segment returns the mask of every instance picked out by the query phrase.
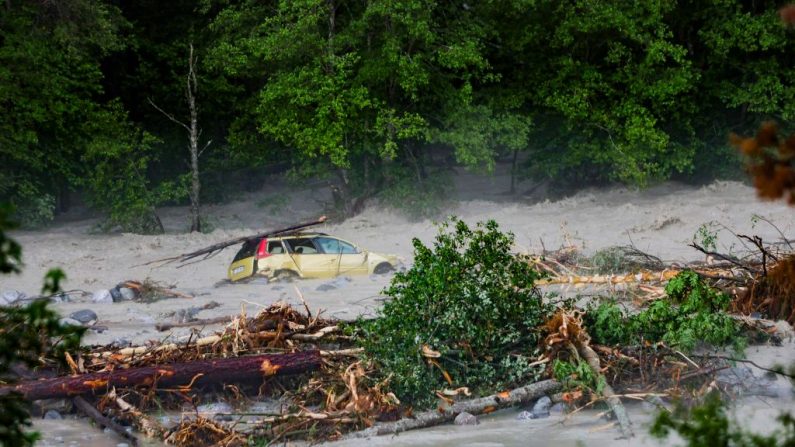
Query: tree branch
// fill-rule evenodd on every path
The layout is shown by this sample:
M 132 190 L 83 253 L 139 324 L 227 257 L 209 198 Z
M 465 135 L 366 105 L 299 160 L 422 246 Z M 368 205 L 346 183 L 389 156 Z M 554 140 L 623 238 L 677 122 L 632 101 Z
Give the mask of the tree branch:
M 188 132 L 190 132 L 190 128 L 188 125 L 181 121 L 177 119 L 172 115 L 168 113 L 155 104 L 151 99 L 152 98 L 147 98 L 149 104 L 153 106 L 153 107 L 164 115 L 170 120 L 175 123 L 180 125 L 185 128 Z

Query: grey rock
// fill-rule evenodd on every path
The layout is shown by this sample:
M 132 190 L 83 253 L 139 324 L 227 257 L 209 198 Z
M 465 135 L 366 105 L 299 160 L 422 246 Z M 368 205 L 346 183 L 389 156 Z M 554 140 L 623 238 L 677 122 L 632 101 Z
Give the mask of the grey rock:
M 92 296 L 92 302 L 97 303 L 113 303 L 113 298 L 109 290 L 103 289 L 94 292 Z
M 93 321 L 99 320 L 97 314 L 93 311 L 89 309 L 84 309 L 71 313 L 69 316 L 69 318 L 76 320 L 83 324 L 87 324 Z
M 134 290 L 126 287 L 120 287 L 119 290 L 122 300 L 127 300 L 127 301 L 135 299 L 136 295 Z
M 119 443 L 115 446 L 118 447 L 129 447 L 129 444 L 125 443 Z
M 23 292 L 16 290 L 7 290 L 2 292 L 2 295 L 0 295 L 0 305 L 10 305 L 27 298 L 27 295 Z
M 536 419 L 535 415 L 531 412 L 526 410 L 519 413 L 516 418 L 517 420 L 524 421 Z
M 322 284 L 316 288 L 316 291 L 324 292 L 326 291 L 335 290 L 337 287 L 332 283 L 325 283 L 327 284 Z
M 537 400 L 533 407 L 532 411 L 533 415 L 537 418 L 542 418 L 550 416 L 550 408 L 552 405 L 551 399 L 547 396 L 543 396 Z
M 115 338 L 110 344 L 112 347 L 117 348 L 122 348 L 127 347 L 131 345 L 131 341 L 125 338 Z
M 83 323 L 79 321 L 72 318 L 65 318 L 67 317 L 59 319 L 59 322 L 61 326 L 74 326 L 83 327 L 84 325 Z
M 477 417 L 467 412 L 462 412 L 456 416 L 455 421 L 454 421 L 456 425 L 478 425 L 479 421 Z
M 44 415 L 44 419 L 53 420 L 58 420 L 63 419 L 63 416 L 57 411 L 52 409 L 47 411 Z
M 122 296 L 117 286 L 109 290 L 109 292 L 112 298 L 113 302 L 118 302 L 122 301 Z

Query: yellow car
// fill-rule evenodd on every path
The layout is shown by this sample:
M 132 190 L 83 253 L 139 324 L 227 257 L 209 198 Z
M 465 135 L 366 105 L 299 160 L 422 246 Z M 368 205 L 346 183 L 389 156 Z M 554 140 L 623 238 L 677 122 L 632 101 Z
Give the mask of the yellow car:
M 326 278 L 344 274 L 381 274 L 394 270 L 397 264 L 396 256 L 373 253 L 361 249 L 352 243 L 323 233 L 299 233 L 283 236 L 248 240 L 244 242 L 228 269 L 228 278 L 234 282 L 257 275 L 273 278 L 283 276 L 293 276 L 303 278 Z

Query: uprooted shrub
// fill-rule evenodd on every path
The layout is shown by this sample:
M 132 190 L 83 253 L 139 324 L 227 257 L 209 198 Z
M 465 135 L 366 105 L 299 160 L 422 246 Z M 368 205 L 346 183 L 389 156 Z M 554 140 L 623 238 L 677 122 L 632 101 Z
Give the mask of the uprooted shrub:
M 625 344 L 636 344 L 644 342 L 661 342 L 685 350 L 692 350 L 701 341 L 717 346 L 729 344 L 741 346 L 742 342 L 739 323 L 727 312 L 731 300 L 729 296 L 706 283 L 696 272 L 685 270 L 672 279 L 665 288 L 667 297 L 652 302 L 646 308 L 635 314 L 630 314 L 613 302 L 606 302 L 589 309 L 586 315 L 586 327 L 596 343 L 608 345 Z
M 541 275 L 532 268 L 525 257 L 511 253 L 514 238 L 512 234 L 499 232 L 497 222 L 489 221 L 470 228 L 462 221 L 454 218 L 442 225 L 431 248 L 414 238 L 415 263 L 410 270 L 396 274 L 385 294 L 392 299 L 385 304 L 377 319 L 362 323 L 362 342 L 370 359 L 383 377 L 390 377 L 389 387 L 404 402 L 421 408 L 434 402 L 436 390 L 466 386 L 476 393 L 492 392 L 516 384 L 535 380 L 544 368 L 529 366 L 536 356 L 539 337 L 538 329 L 551 312 L 551 307 L 543 302 L 540 294 L 533 284 Z

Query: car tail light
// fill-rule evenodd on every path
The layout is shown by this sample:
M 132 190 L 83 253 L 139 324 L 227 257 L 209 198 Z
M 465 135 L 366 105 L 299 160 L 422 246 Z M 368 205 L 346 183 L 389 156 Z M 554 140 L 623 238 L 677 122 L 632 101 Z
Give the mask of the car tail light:
M 258 246 L 257 253 L 257 259 L 262 259 L 267 257 L 270 256 L 270 255 L 267 250 L 268 243 L 268 239 L 262 239 L 259 244 Z

